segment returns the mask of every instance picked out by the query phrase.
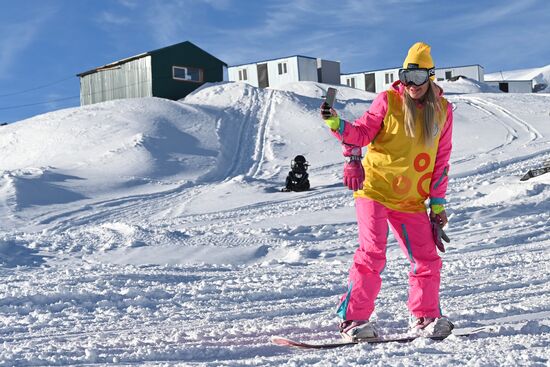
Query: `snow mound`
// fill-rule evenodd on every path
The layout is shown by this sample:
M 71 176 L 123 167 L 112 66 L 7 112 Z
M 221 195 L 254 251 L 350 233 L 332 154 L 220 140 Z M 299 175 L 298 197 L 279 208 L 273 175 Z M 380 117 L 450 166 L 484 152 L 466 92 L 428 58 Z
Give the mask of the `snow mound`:
M 342 85 L 333 85 L 315 82 L 310 82 L 306 81 L 304 82 L 294 82 L 281 85 L 274 89 L 291 92 L 303 96 L 320 99 L 326 95 L 326 90 L 330 87 L 337 89 L 337 94 L 336 96 L 337 100 L 342 100 L 346 101 L 355 100 L 373 100 L 377 94 Z
M 39 254 L 37 250 L 33 249 L 28 243 L 4 237 L 5 238 L 0 238 L 0 267 L 4 267 L 11 268 L 20 266 L 31 267 L 41 266 L 45 261 L 45 258 Z
M 162 265 L 167 264 L 175 265 L 188 264 L 205 264 L 234 265 L 253 264 L 259 262 L 268 255 L 269 249 L 267 246 L 228 247 L 208 246 L 180 246 L 160 245 L 162 246 L 134 248 L 123 248 L 114 250 L 107 253 L 96 255 L 93 258 L 97 261 L 108 263 L 137 265 L 150 264 Z
M 174 176 L 178 180 L 196 180 L 212 166 L 220 149 L 216 136 L 215 121 L 206 113 L 178 103 L 157 98 L 145 98 L 113 101 L 48 113 L 4 127 L 3 133 L 0 137 L 0 148 L 7 153 L 0 163 L 0 171 L 17 178 L 20 187 L 24 176 L 28 176 L 32 170 L 36 182 L 39 170 L 46 173 L 41 180 L 51 182 L 55 175 L 70 172 L 74 179 L 88 180 L 107 186 L 106 190 L 121 186 L 128 187 L 136 185 L 135 180 L 146 182 Z
M 8 171 L 0 178 L 0 192 L 5 194 L 1 196 L 4 199 L 9 198 L 3 205 L 10 206 L 15 210 L 22 209 L 38 205 L 44 205 L 61 204 L 84 199 L 87 197 L 64 187 L 60 184 L 72 180 L 78 180 L 78 177 L 60 174 L 55 172 L 49 168 L 42 169 L 34 168 L 20 170 Z
M 485 188 L 480 188 L 480 194 L 483 196 L 474 201 L 473 204 L 478 207 L 488 207 L 494 205 L 505 205 L 506 203 L 519 201 L 524 202 L 531 201 L 535 203 L 540 202 L 541 198 L 546 201 L 548 195 L 544 194 L 548 192 L 549 185 L 539 181 L 546 179 L 546 176 L 534 180 L 526 183 L 520 182 L 511 183 L 507 182 L 503 184 L 493 185 L 485 193 Z
M 497 88 L 489 85 L 485 83 L 481 82 L 465 77 L 460 77 L 454 81 L 447 80 L 443 81 L 437 81 L 437 84 L 442 87 L 446 94 L 456 94 L 479 93 L 503 93 Z

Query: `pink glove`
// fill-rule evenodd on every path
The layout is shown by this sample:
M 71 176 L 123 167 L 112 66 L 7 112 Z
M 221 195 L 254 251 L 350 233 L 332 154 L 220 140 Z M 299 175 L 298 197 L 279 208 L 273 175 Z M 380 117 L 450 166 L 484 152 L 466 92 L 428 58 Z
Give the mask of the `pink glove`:
M 346 161 L 344 165 L 343 176 L 343 183 L 351 190 L 356 191 L 362 188 L 363 182 L 365 178 L 364 171 L 361 161 L 361 148 L 357 146 L 342 144 L 343 152 L 344 156 L 346 157 Z

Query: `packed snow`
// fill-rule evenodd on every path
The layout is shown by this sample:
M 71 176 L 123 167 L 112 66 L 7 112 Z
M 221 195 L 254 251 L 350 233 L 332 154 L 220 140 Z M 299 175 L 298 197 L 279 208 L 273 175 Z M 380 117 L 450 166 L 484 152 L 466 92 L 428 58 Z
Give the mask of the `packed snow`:
M 529 168 L 537 168 L 550 158 L 550 94 L 487 93 L 483 86 L 461 79 L 442 84 L 455 108 L 454 146 L 448 195 L 450 222 L 446 230 L 452 241 L 443 257 L 441 302 L 443 311 L 459 328 L 487 328 L 471 337 L 452 337 L 440 342 L 423 339 L 404 344 L 360 345 L 327 351 L 302 351 L 275 346 L 269 341 L 273 334 L 311 341 L 338 340 L 336 308 L 340 295 L 346 291 L 347 274 L 357 243 L 353 197 L 341 183 L 343 162 L 340 146 L 320 120 L 318 109 L 328 84 L 296 82 L 277 89 L 260 89 L 239 83 L 208 84 L 179 102 L 152 98 L 113 101 L 45 114 L 0 128 L 0 277 L 0 366 L 61 365 L 233 366 L 363 365 L 382 366 L 548 366 L 550 357 L 550 173 L 521 183 L 519 179 Z M 391 334 L 407 330 L 407 261 L 390 235 L 382 289 L 373 319 L 381 330 Z M 376 95 L 340 86 L 335 107 L 345 119 L 358 118 L 368 107 Z M 311 192 L 280 193 L 294 155 L 302 154 L 310 161 Z

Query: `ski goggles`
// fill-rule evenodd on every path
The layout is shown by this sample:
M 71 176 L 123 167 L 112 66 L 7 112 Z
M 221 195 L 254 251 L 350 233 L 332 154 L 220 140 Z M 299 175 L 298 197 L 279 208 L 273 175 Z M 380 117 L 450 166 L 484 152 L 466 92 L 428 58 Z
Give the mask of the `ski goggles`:
M 411 85 L 420 86 L 424 84 L 428 81 L 430 77 L 435 75 L 435 68 L 428 69 L 424 68 L 419 68 L 417 69 L 399 69 L 399 79 L 401 83 L 407 86 Z
M 296 169 L 307 170 L 309 165 L 308 162 L 299 162 L 291 161 L 291 169 Z

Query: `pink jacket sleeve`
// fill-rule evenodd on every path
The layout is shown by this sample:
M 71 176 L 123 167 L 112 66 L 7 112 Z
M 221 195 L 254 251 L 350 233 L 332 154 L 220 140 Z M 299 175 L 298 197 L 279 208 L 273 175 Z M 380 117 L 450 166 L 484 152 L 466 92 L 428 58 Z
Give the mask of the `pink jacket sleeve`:
M 388 108 L 388 101 L 386 92 L 382 92 L 375 98 L 367 112 L 363 116 L 351 123 L 342 119 L 340 121 L 340 129 L 332 132 L 342 143 L 361 147 L 366 146 L 373 140 L 380 130 Z
M 446 202 L 445 197 L 448 184 L 449 161 L 452 147 L 452 138 L 453 116 L 452 105 L 449 101 L 447 109 L 447 116 L 443 130 L 440 136 L 439 144 L 434 167 L 430 188 L 430 204 L 445 204 Z

